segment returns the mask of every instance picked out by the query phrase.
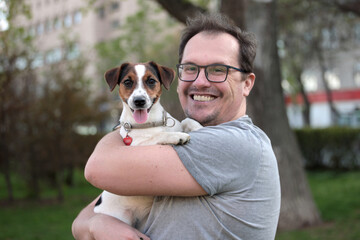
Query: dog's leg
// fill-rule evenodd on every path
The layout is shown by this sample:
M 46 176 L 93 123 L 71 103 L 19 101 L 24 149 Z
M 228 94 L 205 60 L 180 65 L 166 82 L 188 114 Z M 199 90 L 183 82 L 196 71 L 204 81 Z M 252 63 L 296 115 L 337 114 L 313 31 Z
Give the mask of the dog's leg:
M 137 145 L 149 145 L 160 144 L 164 145 L 169 144 L 173 144 L 177 145 L 186 143 L 190 140 L 190 136 L 186 133 L 180 132 L 161 132 L 153 135 L 149 137 L 144 138 L 143 141 L 139 141 Z
M 185 119 L 181 122 L 182 130 L 187 133 L 193 131 L 195 131 L 203 127 L 200 123 L 195 120 L 190 118 L 187 118 Z

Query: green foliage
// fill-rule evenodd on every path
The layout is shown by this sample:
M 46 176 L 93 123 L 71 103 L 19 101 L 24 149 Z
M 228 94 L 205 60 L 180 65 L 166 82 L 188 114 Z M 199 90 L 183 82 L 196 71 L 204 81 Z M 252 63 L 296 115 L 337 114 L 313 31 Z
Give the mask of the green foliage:
M 11 25 L 6 32 L 0 34 L 1 55 L 0 88 L 0 171 L 5 177 L 7 183 L 6 188 L 10 200 L 14 198 L 12 188 L 11 175 L 17 173 L 27 185 L 26 196 L 32 198 L 41 198 L 42 182 L 49 182 L 57 192 L 59 200 L 63 199 L 63 185 L 71 183 L 73 169 L 79 166 L 83 167 L 84 164 L 100 136 L 90 136 L 86 139 L 75 131 L 80 126 L 98 125 L 107 116 L 107 112 L 98 111 L 106 99 L 102 97 L 96 97 L 91 92 L 89 79 L 85 78 L 86 58 L 80 57 L 71 61 L 65 61 L 39 69 L 34 69 L 31 65 L 31 59 L 34 54 L 35 50 L 32 46 L 32 39 L 26 34 L 22 28 L 16 28 Z M 70 48 L 73 42 L 63 38 L 64 46 Z M 16 63 L 20 60 L 24 63 L 21 67 Z
M 299 85 L 303 83 L 300 81 L 302 72 L 307 68 L 321 64 L 330 69 L 335 67 L 332 61 L 334 50 L 350 50 L 354 48 L 354 36 L 350 33 L 354 32 L 353 28 L 360 20 L 352 15 L 343 12 L 333 4 L 323 1 L 301 0 L 279 0 L 277 5 L 278 21 L 279 25 L 278 30 L 278 41 L 278 45 L 281 61 L 283 78 L 287 80 L 289 84 L 291 93 L 295 94 L 299 93 Z M 329 32 L 332 36 L 324 41 L 324 32 Z M 324 62 L 319 62 L 318 55 L 320 54 L 324 56 Z
M 127 18 L 125 23 L 120 26 L 121 30 L 119 37 L 96 45 L 97 54 L 100 58 L 98 62 L 99 71 L 102 72 L 112 67 L 119 66 L 122 62 L 133 61 L 144 62 L 152 60 L 170 66 L 176 62 L 176 56 L 177 44 L 176 39 L 172 32 L 167 31 L 173 27 L 174 27 L 174 22 L 169 18 L 164 17 L 160 20 L 156 18 L 153 13 L 155 12 L 161 15 L 160 9 L 155 5 L 143 0 L 138 0 L 138 11 L 128 17 Z
M 321 225 L 309 228 L 293 231 L 281 231 L 277 233 L 276 240 L 301 240 L 305 239 L 310 240 L 320 240 L 324 239 L 329 240 L 339 240 L 337 239 L 351 240 L 360 239 L 360 232 L 358 227 L 360 223 L 360 203 L 358 200 L 360 197 L 360 171 L 342 173 L 330 171 L 325 171 L 323 172 L 308 172 L 308 179 L 316 203 L 324 221 Z
M 296 130 L 295 132 L 306 163 L 306 168 L 322 168 L 345 169 L 360 168 L 360 129 L 337 127 L 330 127 L 332 128 L 316 129 L 308 128 Z
M 51 182 L 56 190 L 57 188 L 59 200 L 63 198 L 62 188 L 67 174 L 71 174 L 74 168 L 78 166 L 82 167 L 94 147 L 96 142 L 99 138 L 98 136 L 90 142 L 82 136 L 77 134 L 76 130 L 79 125 L 99 124 L 106 114 L 98 111 L 101 100 L 91 97 L 88 79 L 84 78 L 85 61 L 77 60 L 70 63 L 65 63 L 54 65 L 43 73 L 42 78 L 45 80 L 41 83 L 30 82 L 27 87 L 34 87 L 35 91 L 27 91 L 30 103 L 25 110 L 16 114 L 17 122 L 15 126 L 15 130 L 22 141 L 8 143 L 13 145 L 12 149 L 16 150 L 13 161 L 14 169 L 21 174 L 28 184 L 28 196 L 35 198 L 40 197 L 41 190 L 40 185 L 41 181 Z

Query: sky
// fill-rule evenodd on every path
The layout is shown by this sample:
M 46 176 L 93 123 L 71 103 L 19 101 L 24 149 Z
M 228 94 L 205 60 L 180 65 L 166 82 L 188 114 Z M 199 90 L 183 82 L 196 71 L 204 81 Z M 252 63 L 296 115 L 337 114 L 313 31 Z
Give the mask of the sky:
M 8 26 L 8 24 L 6 20 L 6 16 L 4 14 L 6 10 L 5 2 L 4 0 L 0 0 L 0 31 L 2 31 L 7 30 Z

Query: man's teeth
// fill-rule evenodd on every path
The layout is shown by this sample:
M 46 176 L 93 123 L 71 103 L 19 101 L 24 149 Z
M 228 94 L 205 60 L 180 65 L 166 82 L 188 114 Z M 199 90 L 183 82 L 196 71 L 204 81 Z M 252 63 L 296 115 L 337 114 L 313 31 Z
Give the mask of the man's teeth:
M 214 97 L 201 95 L 194 95 L 193 99 L 197 101 L 210 101 L 214 99 Z

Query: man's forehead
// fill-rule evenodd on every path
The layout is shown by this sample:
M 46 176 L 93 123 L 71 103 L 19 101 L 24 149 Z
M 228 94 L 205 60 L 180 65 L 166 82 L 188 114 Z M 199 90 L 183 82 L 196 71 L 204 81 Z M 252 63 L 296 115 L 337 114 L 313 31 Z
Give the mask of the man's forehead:
M 182 59 L 182 63 L 195 63 L 201 65 L 213 64 L 215 63 L 232 65 L 238 63 L 239 46 L 238 42 L 235 37 L 227 33 L 223 33 L 201 32 L 192 37 L 185 46 Z

